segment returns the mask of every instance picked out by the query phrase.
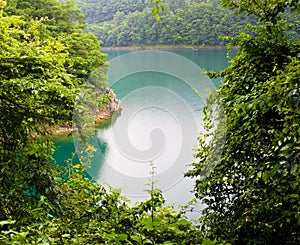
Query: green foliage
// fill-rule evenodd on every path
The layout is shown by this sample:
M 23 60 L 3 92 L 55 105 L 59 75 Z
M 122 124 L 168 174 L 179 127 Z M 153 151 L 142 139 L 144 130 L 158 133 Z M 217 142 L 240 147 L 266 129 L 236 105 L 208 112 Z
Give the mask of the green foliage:
M 35 220 L 35 216 L 31 212 L 36 209 L 40 198 L 45 196 L 50 206 L 47 215 L 57 215 L 61 213 L 62 191 L 60 187 L 61 179 L 59 169 L 52 164 L 53 144 L 49 137 L 51 127 L 71 121 L 76 95 L 80 89 L 81 77 L 69 73 L 70 69 L 67 63 L 71 56 L 81 56 L 90 61 L 89 65 L 83 63 L 82 70 L 89 71 L 104 63 L 103 55 L 99 51 L 99 45 L 90 46 L 91 52 L 82 52 L 87 48 L 72 48 L 72 55 L 69 48 L 63 40 L 65 34 L 60 21 L 54 22 L 49 18 L 42 17 L 46 12 L 51 16 L 51 8 L 58 15 L 62 9 L 60 3 L 56 1 L 43 1 L 44 5 L 39 1 L 10 1 L 1 5 L 1 10 L 5 7 L 0 16 L 0 104 L 0 181 L 1 185 L 0 194 L 1 203 L 0 208 L 0 220 L 15 220 L 13 234 L 21 235 L 20 229 Z M 91 40 L 96 43 L 95 38 L 83 33 L 81 28 L 82 37 L 86 37 L 86 41 Z M 73 25 L 71 19 L 67 20 L 68 16 L 64 16 L 65 24 Z M 21 16 L 10 15 L 10 13 L 20 14 Z M 72 30 L 68 29 L 68 33 L 72 36 Z M 7 231 L 7 223 L 2 231 Z M 51 31 L 56 24 L 56 31 Z M 77 24 L 76 31 L 81 30 Z
M 0 95 L 0 113 L 1 117 L 0 138 L 0 178 L 1 188 L 0 192 L 1 198 L 0 219 L 11 219 L 18 220 L 17 225 L 27 219 L 28 208 L 36 202 L 37 195 L 46 195 L 52 202 L 57 194 L 52 185 L 56 180 L 52 174 L 56 171 L 51 164 L 50 158 L 53 153 L 52 143 L 45 138 L 40 138 L 47 134 L 46 127 L 64 122 L 71 117 L 73 100 L 76 93 L 76 88 L 64 68 L 64 61 L 67 54 L 65 47 L 54 39 L 42 39 L 31 34 L 44 25 L 36 21 L 32 21 L 31 27 L 27 29 L 26 23 L 17 17 L 1 17 L 0 52 L 0 68 L 1 72 Z
M 72 33 L 76 31 L 80 31 L 85 25 L 80 9 L 77 6 L 75 1 L 71 0 L 61 1 L 62 3 L 56 0 L 49 0 L 45 1 L 37 0 L 38 1 L 32 0 L 8 0 L 7 5 L 5 9 L 5 13 L 9 16 L 14 15 L 22 16 L 26 20 L 32 19 L 36 20 L 41 20 L 45 23 L 47 28 L 51 33 L 51 35 L 58 35 L 64 33 Z
M 61 191 L 60 207 L 59 214 L 53 213 L 53 203 L 45 196 L 41 195 L 38 200 L 37 204 L 29 210 L 27 214 L 30 219 L 27 223 L 18 227 L 15 220 L 9 219 L 1 221 L 0 225 L 5 228 L 0 232 L 0 240 L 1 244 L 27 244 L 34 243 L 57 244 L 81 244 L 85 243 L 94 244 L 198 244 L 202 241 L 198 229 L 189 221 L 184 217 L 184 213 L 176 211 L 172 208 L 163 205 L 164 199 L 158 190 L 152 191 L 152 195 L 149 200 L 129 206 L 127 200 L 120 196 L 120 190 L 106 190 L 97 184 L 93 183 L 89 180 L 83 178 L 80 171 L 75 171 L 63 182 L 56 182 L 55 184 Z
M 177 44 L 194 45 L 221 45 L 225 43 L 217 37 L 224 35 L 234 35 L 238 33 L 242 27 L 249 20 L 243 16 L 242 18 L 234 16 L 232 12 L 224 12 L 220 5 L 216 5 L 212 3 L 200 2 L 193 1 L 189 3 L 182 1 L 168 1 L 163 4 L 153 0 L 153 6 L 146 6 L 141 10 L 127 13 L 120 11 L 124 15 L 121 22 L 118 19 L 116 14 L 110 21 L 95 23 L 89 23 L 87 30 L 94 32 L 98 37 L 102 46 L 120 46 L 143 45 L 170 44 L 169 45 Z M 152 18 L 154 14 L 157 18 Z
M 99 45 L 94 35 L 83 32 L 79 13 L 71 1 L 60 3 L 54 0 L 40 1 L 12 1 L 0 2 L 0 10 L 5 9 L 0 15 L 0 169 L 0 244 L 195 244 L 202 240 L 198 230 L 184 215 L 184 211 L 176 211 L 172 208 L 164 205 L 165 201 L 160 191 L 152 185 L 149 200 L 133 205 L 120 195 L 120 190 L 107 190 L 85 178 L 83 172 L 93 156 L 94 148 L 86 144 L 89 134 L 85 134 L 85 126 L 92 108 L 98 108 L 110 99 L 102 94 L 105 85 L 103 73 L 107 66 L 104 55 L 99 52 Z M 77 125 L 84 151 L 78 164 L 74 164 L 71 158 L 64 167 L 55 165 L 52 156 L 55 150 L 51 138 L 51 127 L 70 122 L 73 118 Z
M 85 152 L 80 158 L 81 162 L 74 165 L 71 159 L 65 168 L 53 164 L 52 154 L 54 150 L 50 135 L 49 127 L 71 121 L 75 102 L 78 112 L 73 119 L 77 122 L 77 126 L 84 126 L 86 118 L 80 114 L 104 103 L 108 98 L 101 96 L 101 90 L 105 85 L 103 73 L 106 69 L 105 56 L 99 52 L 99 46 L 95 36 L 83 32 L 84 23 L 80 12 L 73 1 L 17 1 L 0 1 L 0 185 L 0 244 L 228 244 L 272 244 L 274 240 L 283 244 L 296 244 L 300 242 L 299 233 L 300 208 L 299 197 L 299 158 L 300 154 L 299 73 L 300 69 L 299 42 L 292 42 L 287 35 L 284 9 L 298 9 L 298 1 L 270 1 L 261 9 L 260 1 L 223 1 L 224 5 L 232 8 L 237 5 L 240 11 L 257 16 L 262 22 L 231 40 L 231 45 L 240 47 L 237 55 L 226 70 L 209 75 L 224 77 L 224 84 L 208 101 L 222 101 L 222 106 L 216 108 L 210 104 L 204 110 L 207 133 L 200 140 L 200 146 L 196 155 L 199 161 L 187 175 L 197 177 L 195 189 L 196 194 L 207 206 L 200 221 L 201 230 L 186 218 L 184 209 L 177 211 L 172 207 L 166 205 L 162 192 L 155 187 L 153 168 L 148 200 L 131 205 L 121 194 L 120 190 L 107 190 L 83 176 L 84 166 L 89 163 L 94 149 L 86 144 L 86 135 L 79 129 Z M 169 31 L 186 17 L 188 27 L 180 29 L 178 40 L 185 37 L 188 42 L 187 29 L 194 25 L 198 26 L 198 17 L 193 18 L 193 13 L 171 6 L 186 6 L 186 1 L 172 1 L 165 9 L 171 9 L 177 15 L 163 16 L 169 23 Z M 145 32 L 142 37 L 134 33 L 140 15 L 145 17 L 144 8 L 137 12 L 133 11 L 129 16 L 131 25 L 124 21 L 127 17 L 120 12 L 112 20 L 125 30 L 126 41 L 120 33 L 116 41 L 125 45 L 131 36 L 136 35 L 137 40 L 143 40 L 153 33 Z M 210 18 L 215 15 L 214 9 L 218 8 L 218 1 L 192 1 L 191 8 Z M 221 116 L 224 109 L 226 113 L 226 123 Z M 220 122 L 216 127 L 213 123 L 213 117 Z M 226 138 L 221 134 L 226 124 Z M 157 22 L 156 36 L 161 28 Z M 162 5 L 158 5 L 157 13 L 162 10 Z M 219 154 L 219 162 L 214 162 Z M 219 147 L 225 142 L 224 149 Z
M 98 69 L 100 65 L 103 65 L 105 56 L 99 52 L 99 44 L 96 37 L 92 33 L 85 34 L 83 31 L 85 24 L 80 10 L 77 6 L 75 1 L 71 0 L 64 1 L 61 3 L 56 0 L 49 0 L 45 1 L 39 0 L 25 0 L 17 1 L 9 0 L 5 10 L 5 15 L 20 15 L 26 20 L 26 24 L 30 26 L 32 25 L 31 21 L 38 20 L 42 25 L 31 35 L 38 36 L 42 39 L 46 39 L 51 37 L 57 40 L 65 47 L 67 55 L 63 61 L 67 73 L 73 76 L 73 81 L 82 84 L 89 76 L 93 72 Z M 106 85 L 104 82 L 102 86 Z
M 150 6 L 149 0 L 117 0 L 119 1 L 111 0 L 78 0 L 78 4 L 81 8 L 87 22 L 93 24 L 109 21 L 113 20 L 115 15 L 120 11 L 126 15 L 138 11 L 142 11 L 146 7 Z
M 88 23 L 86 30 L 94 33 L 98 38 L 102 46 L 133 46 L 156 45 L 160 44 L 171 45 L 177 44 L 194 46 L 203 45 L 215 46 L 220 45 L 224 45 L 228 42 L 218 38 L 221 36 L 235 36 L 243 30 L 246 23 L 257 24 L 257 16 L 238 15 L 232 10 L 228 10 L 224 11 L 219 0 L 209 1 L 200 0 L 186 1 L 182 0 L 154 1 L 139 1 L 135 0 L 119 1 L 105 1 L 97 0 L 91 1 L 81 0 L 79 6 L 87 16 L 85 18 Z M 299 39 L 299 29 L 293 29 L 290 35 L 294 40 Z M 296 24 L 298 17 L 292 16 L 287 16 L 291 24 Z
M 290 8 L 294 9 L 299 10 L 299 1 L 297 0 L 292 0 L 288 1 L 282 0 L 269 1 L 259 0 L 253 0 L 245 1 L 239 0 L 235 1 L 229 0 L 222 0 L 222 5 L 227 8 L 236 10 L 237 15 L 238 14 L 245 13 L 249 15 L 254 15 L 258 17 L 262 21 L 268 22 L 272 22 L 274 24 L 280 19 L 279 14 L 286 11 L 287 7 Z
M 234 244 L 275 244 L 298 244 L 300 240 L 299 233 L 300 212 L 299 191 L 299 173 L 300 139 L 299 124 L 300 120 L 299 107 L 300 89 L 299 91 L 300 65 L 299 55 L 300 47 L 299 41 L 291 42 L 286 35 L 286 22 L 276 14 L 294 6 L 298 1 L 285 1 L 286 4 L 282 10 L 282 1 L 266 1 L 264 12 L 267 16 L 262 16 L 257 4 L 262 1 L 224 1 L 225 5 L 231 7 L 239 7 L 239 10 L 251 14 L 259 15 L 261 23 L 258 27 L 251 27 L 254 36 L 243 32 L 231 41 L 231 45 L 240 47 L 237 56 L 230 61 L 230 66 L 219 73 L 210 73 L 211 76 L 220 76 L 224 78 L 224 82 L 217 92 L 219 96 L 214 101 L 222 101 L 226 115 L 226 138 L 221 158 L 212 171 L 206 172 L 211 164 L 211 155 L 218 151 L 219 143 L 223 140 L 218 133 L 214 134 L 209 133 L 212 124 L 209 120 L 213 116 L 208 109 L 206 114 L 208 131 L 207 137 L 213 137 L 210 141 L 201 139 L 196 155 L 200 161 L 193 164 L 193 169 L 186 175 L 197 177 L 195 189 L 197 195 L 207 206 L 203 213 L 201 224 L 205 234 L 212 239 L 222 239 Z

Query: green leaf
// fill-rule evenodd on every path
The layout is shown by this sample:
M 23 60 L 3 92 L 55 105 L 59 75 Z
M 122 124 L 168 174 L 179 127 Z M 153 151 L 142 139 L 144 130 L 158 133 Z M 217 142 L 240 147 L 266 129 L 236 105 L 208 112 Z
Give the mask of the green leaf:
M 152 8 L 152 13 L 154 16 L 158 14 L 159 12 L 158 8 L 157 7 L 153 7 L 155 8 Z
M 215 240 L 211 240 L 207 238 L 205 238 L 202 243 L 201 245 L 214 245 L 218 242 Z
M 162 12 L 164 12 L 165 9 L 164 4 L 161 4 L 159 5 Z
M 0 226 L 6 225 L 15 224 L 16 221 L 14 220 L 3 220 L 1 221 L 0 222 Z

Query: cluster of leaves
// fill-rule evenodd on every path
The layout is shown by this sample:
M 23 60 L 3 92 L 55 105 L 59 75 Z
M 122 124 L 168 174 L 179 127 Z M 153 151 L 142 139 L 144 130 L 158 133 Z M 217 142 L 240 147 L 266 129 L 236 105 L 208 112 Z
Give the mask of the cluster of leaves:
M 257 24 L 257 18 L 253 16 L 241 15 L 235 15 L 233 10 L 224 10 L 220 3 L 220 0 L 206 1 L 201 0 L 183 1 L 185 0 L 162 1 L 156 0 L 137 3 L 139 1 L 126 1 L 127 7 L 123 8 L 123 1 L 108 1 L 104 4 L 101 0 L 90 2 L 85 0 L 81 0 L 79 5 L 84 11 L 88 25 L 86 30 L 91 31 L 97 36 L 102 46 L 110 47 L 117 46 L 131 46 L 156 45 L 160 44 L 169 45 L 191 45 L 195 46 L 204 45 L 214 46 L 221 45 L 225 45 L 226 42 L 218 37 L 223 36 L 236 36 L 240 31 L 244 30 L 244 25 L 248 23 Z M 299 29 L 289 29 L 289 35 L 295 39 L 299 38 Z M 294 23 L 298 19 L 296 15 L 286 16 Z M 106 5 L 109 5 L 111 9 L 107 13 L 102 10 L 107 9 Z M 154 13 L 156 18 L 152 17 Z M 87 9 L 87 1 L 89 4 Z M 139 6 L 138 10 L 135 6 Z
M 86 25 L 80 10 L 76 5 L 76 1 L 72 0 L 63 1 L 63 4 L 56 0 L 39 1 L 29 0 L 22 0 L 18 1 L 12 0 L 8 0 L 3 16 L 22 16 L 21 19 L 25 21 L 25 29 L 33 25 L 39 25 L 31 35 L 33 35 L 40 38 L 40 40 L 55 39 L 63 45 L 67 56 L 63 59 L 65 71 L 72 76 L 72 80 L 78 84 L 82 84 L 99 66 L 104 64 L 105 55 L 99 52 L 99 43 L 94 35 L 90 33 L 86 34 L 82 31 Z
M 121 197 L 119 190 L 105 190 L 100 186 L 83 177 L 81 171 L 76 171 L 68 176 L 67 180 L 56 182 L 56 186 L 60 188 L 62 196 L 59 209 L 55 208 L 52 202 L 46 196 L 42 195 L 39 197 L 35 206 L 23 207 L 27 209 L 28 220 L 17 220 L 13 219 L 0 221 L 1 230 L 0 235 L 0 240 L 1 244 L 30 244 L 34 243 L 43 244 L 200 244 L 201 240 L 199 234 L 199 230 L 189 221 L 185 218 L 183 213 L 174 210 L 173 208 L 164 206 L 164 199 L 159 190 L 155 189 L 150 190 L 151 198 L 143 202 L 130 207 L 125 199 Z
M 254 14 L 260 19 L 260 25 L 250 27 L 254 35 L 247 34 L 243 32 L 235 38 L 231 39 L 231 45 L 240 47 L 237 56 L 231 60 L 230 66 L 218 73 L 209 73 L 212 77 L 219 76 L 224 78 L 223 85 L 217 90 L 218 96 L 212 97 L 212 102 L 219 103 L 224 107 L 226 123 L 226 140 L 219 130 L 210 131 L 213 126 L 210 120 L 214 115 L 213 110 L 207 106 L 206 115 L 208 133 L 200 141 L 199 149 L 196 154 L 199 161 L 193 164 L 193 169 L 186 175 L 196 177 L 195 193 L 208 206 L 204 211 L 201 224 L 205 235 L 211 238 L 219 238 L 234 244 L 275 244 L 298 244 L 300 240 L 300 199 L 299 195 L 300 185 L 299 179 L 300 171 L 300 113 L 299 109 L 300 97 L 300 45 L 299 40 L 292 42 L 286 35 L 287 23 L 279 13 L 292 10 L 299 13 L 299 1 L 242 1 L 222 0 L 225 6 L 237 10 L 241 13 Z M 212 163 L 215 158 L 210 155 L 216 155 L 220 156 L 218 164 Z

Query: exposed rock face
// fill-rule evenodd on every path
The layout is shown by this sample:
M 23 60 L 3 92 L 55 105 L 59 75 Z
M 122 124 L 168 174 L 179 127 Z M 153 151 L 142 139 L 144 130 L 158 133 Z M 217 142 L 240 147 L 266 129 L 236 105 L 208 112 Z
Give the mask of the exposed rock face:
M 102 108 L 98 108 L 95 110 L 96 118 L 96 122 L 99 123 L 106 119 L 110 118 L 115 112 L 121 110 L 121 103 L 119 99 L 118 100 L 114 92 L 109 88 L 105 88 L 104 93 L 110 97 L 108 104 L 103 105 L 103 107 Z
M 119 99 L 118 100 L 115 94 L 111 88 L 106 88 L 102 90 L 104 94 L 105 93 L 110 98 L 107 104 L 105 104 L 100 108 L 95 109 L 95 115 L 96 119 L 95 121 L 96 123 L 100 123 L 112 117 L 114 113 L 121 110 L 121 103 Z M 71 134 L 75 129 L 71 127 L 73 126 L 66 123 L 61 125 L 60 125 L 55 128 L 53 134 L 56 135 L 64 135 Z
M 73 131 L 73 130 L 72 126 L 66 123 L 55 127 L 55 129 L 54 129 L 52 134 L 55 135 L 67 135 L 72 133 Z

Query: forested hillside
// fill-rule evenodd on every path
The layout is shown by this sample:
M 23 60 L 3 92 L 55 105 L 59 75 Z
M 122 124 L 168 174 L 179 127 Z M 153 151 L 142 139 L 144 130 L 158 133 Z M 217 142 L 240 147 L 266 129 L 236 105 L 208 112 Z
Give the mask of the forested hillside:
M 257 18 L 253 16 L 241 15 L 235 15 L 233 10 L 224 10 L 221 5 L 219 0 L 213 0 L 209 1 L 203 0 L 190 0 L 192 1 L 178 0 L 162 1 L 164 8 L 164 12 L 161 12 L 161 23 L 158 23 L 152 13 L 153 4 L 150 4 L 150 0 L 85 0 L 79 0 L 79 6 L 83 11 L 86 20 L 89 24 L 86 30 L 94 33 L 98 38 L 103 47 L 114 46 L 132 46 L 155 45 L 161 44 L 168 45 L 189 45 L 196 46 L 203 45 L 214 46 L 223 45 L 226 43 L 218 37 L 223 36 L 234 36 L 244 29 L 245 23 L 257 23 Z M 289 34 L 296 39 L 295 29 Z M 297 16 L 290 16 L 291 20 L 296 20 Z M 298 34 L 300 33 L 298 28 Z
M 150 1 L 148 0 L 92 0 L 78 0 L 79 7 L 80 7 L 85 15 L 85 20 L 90 24 L 97 24 L 105 21 L 109 21 L 113 20 L 117 12 L 121 12 L 127 15 L 134 12 L 138 11 L 142 11 L 145 7 L 150 7 Z
M 86 19 L 89 24 L 87 30 L 93 32 L 98 38 L 102 46 L 111 46 L 154 45 L 161 44 L 172 45 L 176 44 L 195 45 L 220 45 L 224 44 L 218 37 L 221 35 L 235 35 L 242 29 L 245 23 L 255 21 L 254 18 L 249 19 L 249 17 L 243 16 L 235 16 L 232 11 L 224 11 L 217 0 L 213 1 L 187 1 L 181 0 L 165 1 L 164 6 L 165 10 L 162 14 L 162 22 L 158 23 L 152 13 L 152 6 L 148 0 L 128 0 L 92 1 L 80 0 L 79 5 L 82 9 Z

